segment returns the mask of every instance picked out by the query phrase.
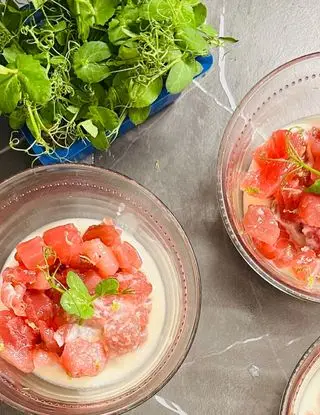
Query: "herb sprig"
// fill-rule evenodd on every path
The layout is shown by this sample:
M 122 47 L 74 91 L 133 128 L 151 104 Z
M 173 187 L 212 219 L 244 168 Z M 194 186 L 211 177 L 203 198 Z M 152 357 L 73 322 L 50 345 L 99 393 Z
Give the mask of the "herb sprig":
M 88 138 L 97 149 L 106 150 L 117 134 L 127 114 L 136 126 L 149 116 L 151 104 L 158 98 L 164 85 L 171 94 L 179 93 L 191 83 L 194 76 L 202 72 L 202 67 L 195 57 L 207 55 L 211 47 L 218 46 L 225 42 L 236 42 L 233 38 L 219 38 L 218 32 L 205 22 L 207 14 L 206 6 L 198 0 L 32 0 L 29 8 L 19 9 L 13 0 L 9 0 L 0 3 L 0 53 L 2 57 L 0 68 L 0 112 L 8 116 L 12 128 L 18 129 L 26 123 L 38 144 L 42 146 L 46 154 L 61 148 L 68 149 L 74 141 Z M 11 139 L 11 146 L 16 149 L 16 139 Z
M 86 286 L 78 274 L 73 271 L 69 271 L 66 278 L 66 287 L 62 282 L 57 279 L 57 276 L 60 266 L 55 266 L 54 272 L 50 273 L 50 267 L 48 262 L 49 258 L 55 258 L 53 251 L 49 248 L 45 248 L 44 252 L 45 264 L 41 269 L 45 274 L 47 280 L 52 288 L 62 294 L 60 302 L 61 307 L 69 314 L 77 317 L 82 320 L 89 319 L 94 316 L 94 301 L 100 297 L 109 296 L 126 295 L 130 295 L 134 294 L 134 290 L 128 288 L 124 290 L 120 290 L 118 279 L 112 278 L 104 279 L 96 286 L 94 295 L 90 294 Z

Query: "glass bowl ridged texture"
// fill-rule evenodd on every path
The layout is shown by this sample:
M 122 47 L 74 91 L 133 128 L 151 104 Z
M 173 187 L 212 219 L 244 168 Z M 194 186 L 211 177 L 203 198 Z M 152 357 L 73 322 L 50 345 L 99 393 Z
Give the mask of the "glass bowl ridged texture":
M 122 228 L 130 233 L 144 246 L 155 262 L 160 272 L 165 294 L 165 323 L 161 329 L 160 341 L 153 353 L 133 377 L 124 375 L 122 379 L 115 384 L 107 387 L 78 390 L 58 387 L 44 381 L 32 374 L 24 375 L 0 358 L 0 399 L 22 411 L 43 414 L 86 414 L 120 414 L 136 406 L 149 398 L 161 388 L 175 373 L 185 358 L 193 340 L 199 319 L 201 298 L 201 286 L 197 263 L 191 246 L 183 230 L 169 210 L 152 194 L 134 181 L 114 172 L 90 166 L 80 165 L 59 165 L 47 167 L 41 167 L 26 171 L 0 184 L 0 271 L 4 265 L 7 258 L 18 242 L 39 228 L 51 222 L 69 218 L 86 218 L 100 220 L 105 217 L 112 217 Z
M 243 213 L 243 193 L 240 189 L 240 184 L 244 174 L 250 166 L 254 149 L 265 141 L 274 130 L 290 125 L 296 121 L 307 117 L 320 116 L 320 53 L 314 53 L 296 59 L 287 63 L 275 70 L 260 81 L 245 97 L 233 115 L 224 133 L 220 147 L 217 166 L 218 182 L 218 196 L 221 214 L 226 228 L 232 241 L 247 263 L 261 276 L 275 287 L 298 298 L 312 301 L 320 302 L 320 283 L 316 282 L 312 287 L 293 277 L 288 276 L 260 254 L 255 249 L 250 238 L 244 231 L 242 223 Z

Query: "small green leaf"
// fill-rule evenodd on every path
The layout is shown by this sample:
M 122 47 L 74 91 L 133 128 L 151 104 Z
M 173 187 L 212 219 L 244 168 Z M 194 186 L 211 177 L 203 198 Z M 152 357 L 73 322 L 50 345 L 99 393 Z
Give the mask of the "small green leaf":
M 77 273 L 73 272 L 74 271 L 69 271 L 67 275 L 67 279 L 66 280 L 69 288 L 74 290 L 77 292 L 90 298 L 90 295 L 88 290 L 86 286 L 82 280 Z
M 219 37 L 219 41 L 220 40 L 224 42 L 233 43 L 237 43 L 238 41 L 239 40 L 232 37 Z
M 117 279 L 112 278 L 108 278 L 101 281 L 96 287 L 95 291 L 98 296 L 113 295 L 118 294 L 119 290 L 119 283 Z
M 183 61 L 179 61 L 172 67 L 169 73 L 166 83 L 166 87 L 169 93 L 173 94 L 177 94 L 181 92 L 192 82 L 193 76 L 193 72 L 191 67 L 187 63 Z
M 96 138 L 99 132 L 98 129 L 93 123 L 91 119 L 87 119 L 89 120 L 82 121 L 78 126 L 83 128 L 91 137 Z
M 317 179 L 312 185 L 305 189 L 305 191 L 309 193 L 320 194 L 320 179 Z
M 142 124 L 144 122 L 148 119 L 150 112 L 150 106 L 146 107 L 140 108 L 130 108 L 129 111 L 129 117 L 132 122 L 136 125 Z
M 7 68 L 0 66 L 0 113 L 10 113 L 14 111 L 18 104 L 21 98 L 21 86 L 17 74 L 13 73 L 5 74 Z
M 110 146 L 110 143 L 107 136 L 105 131 L 101 129 L 96 137 L 89 137 L 89 139 L 92 144 L 97 150 L 103 151 L 107 150 Z
M 95 11 L 95 19 L 97 24 L 100 25 L 105 25 L 106 22 L 113 16 L 115 12 L 115 8 L 117 4 L 117 0 L 93 0 L 93 4 Z
M 45 4 L 47 0 L 32 0 L 32 2 L 34 6 L 35 9 L 39 9 L 40 8 Z
M 199 30 L 206 35 L 211 38 L 218 38 L 219 36 L 218 32 L 210 25 L 208 24 L 203 24 L 197 29 Z
M 24 108 L 17 108 L 10 114 L 9 121 L 10 127 L 15 130 L 18 129 L 22 128 L 22 127 L 26 122 L 26 112 Z
M 56 33 L 63 31 L 66 29 L 67 29 L 67 24 L 65 20 L 62 20 L 59 22 L 51 28 L 52 31 Z
M 3 51 L 3 55 L 7 62 L 10 63 L 15 63 L 16 59 L 19 54 L 24 54 L 24 51 L 14 44 L 9 47 L 4 49 Z
M 119 123 L 119 119 L 117 114 L 113 111 L 108 108 L 100 106 L 92 106 L 90 107 L 89 108 L 89 115 L 90 117 L 94 122 L 99 124 L 103 128 L 108 131 L 112 131 L 113 130 L 117 127 Z
M 202 37 L 201 32 L 191 27 L 186 27 L 181 29 L 177 33 L 177 44 L 180 48 L 191 52 L 201 56 L 209 54 L 209 46 L 206 40 Z
M 54 56 L 50 58 L 50 62 L 52 66 L 56 66 L 61 65 L 65 63 L 65 58 L 62 56 Z
M 88 42 L 83 45 L 75 52 L 74 57 L 73 65 L 76 75 L 83 81 L 89 83 L 97 83 L 108 77 L 111 73 L 108 67 L 105 62 L 101 63 L 111 56 L 110 49 L 106 43 L 99 41 L 91 41 L 93 42 Z
M 133 106 L 136 108 L 142 108 L 146 107 L 150 105 L 157 99 L 160 94 L 162 90 L 163 85 L 163 81 L 161 77 L 159 77 L 146 86 L 139 84 L 133 84 L 129 91 L 130 98 L 132 99 Z
M 31 101 L 35 103 L 44 105 L 50 100 L 51 96 L 51 84 L 49 79 L 43 67 L 41 66 L 39 61 L 35 60 L 32 56 L 28 55 L 18 55 L 16 59 L 16 65 L 19 71 L 18 76 L 22 86 L 23 92 L 27 93 Z
M 64 292 L 61 297 L 60 304 L 62 307 L 68 314 L 75 315 L 82 319 L 89 319 L 93 317 L 94 313 L 94 309 L 92 304 L 87 299 L 82 296 L 78 296 L 73 290 L 69 290 Z
M 124 60 L 127 60 L 137 58 L 139 55 L 137 48 L 137 44 L 133 41 L 130 39 L 120 46 L 119 51 L 119 57 Z
M 206 6 L 202 3 L 199 3 L 193 8 L 196 26 L 197 27 L 205 23 L 207 16 L 207 10 Z
M 84 43 L 88 38 L 90 33 L 90 29 L 94 26 L 95 22 L 95 11 L 92 4 L 90 0 L 67 0 L 71 13 L 76 17 L 79 37 Z
M 74 272 L 70 271 L 67 276 L 67 284 L 69 288 L 68 290 L 64 292 L 61 298 L 60 303 L 63 308 L 67 313 L 78 316 L 79 318 L 84 319 L 92 318 L 94 313 L 94 309 L 92 303 L 92 299 L 93 299 L 89 293 L 87 288 L 79 276 L 79 275 Z
M 203 69 L 203 67 L 196 59 L 192 58 L 186 61 L 187 64 L 190 68 L 192 72 L 193 76 L 194 77 L 195 77 L 202 73 Z

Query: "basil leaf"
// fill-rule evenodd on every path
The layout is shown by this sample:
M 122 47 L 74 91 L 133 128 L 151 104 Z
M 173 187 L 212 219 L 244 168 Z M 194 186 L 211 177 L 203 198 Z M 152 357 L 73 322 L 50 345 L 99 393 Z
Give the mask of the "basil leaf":
M 18 104 L 21 98 L 21 86 L 17 75 L 17 71 L 11 70 L 0 65 L 0 113 L 10 113 L 14 111 Z
M 320 179 L 317 179 L 312 185 L 305 189 L 305 191 L 309 193 L 320 194 Z
M 198 3 L 193 9 L 195 19 L 196 27 L 197 27 L 205 23 L 207 16 L 207 10 L 206 6 L 202 3 Z
M 171 69 L 168 76 L 166 83 L 166 87 L 169 93 L 174 94 L 178 94 L 183 90 L 192 82 L 193 76 L 193 72 L 191 67 L 185 62 L 181 60 L 174 65 Z
M 141 124 L 147 120 L 150 114 L 150 106 L 146 107 L 140 108 L 130 108 L 129 111 L 129 117 L 132 122 L 136 125 L 137 125 Z
M 117 0 L 93 0 L 93 4 L 95 11 L 95 19 L 97 24 L 100 25 L 105 25 L 106 22 L 113 16 L 115 12 L 115 8 L 117 4 Z
M 9 124 L 11 128 L 15 130 L 18 129 L 22 128 L 26 121 L 26 112 L 24 108 L 17 108 L 12 112 L 11 113 L 9 119 Z
M 95 289 L 95 291 L 98 296 L 111 295 L 117 294 L 119 291 L 119 283 L 117 279 L 113 278 L 107 278 L 109 279 L 105 279 L 98 284 Z
M 47 75 L 44 69 L 39 62 L 29 55 L 18 55 L 16 59 L 16 65 L 19 71 L 18 76 L 22 86 L 22 88 L 28 95 L 31 101 L 37 104 L 46 104 L 50 100 L 51 96 L 51 85 Z
M 107 44 L 101 41 L 93 41 L 86 43 L 77 50 L 74 55 L 73 65 L 76 75 L 83 81 L 89 83 L 97 83 L 108 77 L 111 73 L 107 65 L 101 62 L 105 60 L 111 56 L 110 50 Z
M 113 111 L 105 107 L 97 106 L 91 106 L 89 109 L 89 115 L 92 120 L 96 123 L 100 124 L 105 130 L 111 131 L 115 129 L 119 124 L 119 119 L 117 114 Z
M 150 105 L 157 99 L 161 92 L 163 85 L 163 81 L 161 77 L 159 77 L 152 82 L 146 86 L 139 84 L 134 84 L 129 90 L 129 95 L 135 108 L 141 108 L 146 107 Z

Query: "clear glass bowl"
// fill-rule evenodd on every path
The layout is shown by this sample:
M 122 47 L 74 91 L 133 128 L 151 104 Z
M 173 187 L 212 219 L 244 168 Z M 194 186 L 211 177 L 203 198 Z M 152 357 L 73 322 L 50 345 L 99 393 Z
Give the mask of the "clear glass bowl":
M 0 184 L 0 271 L 15 245 L 32 232 L 51 222 L 69 218 L 87 218 L 100 220 L 104 217 L 113 217 L 118 225 L 135 237 L 149 253 L 159 269 L 164 288 L 165 304 L 165 317 L 163 326 L 159 327 L 161 339 L 135 372 L 125 373 L 120 379 L 103 387 L 81 390 L 59 387 L 45 381 L 32 374 L 24 375 L 0 358 L 0 399 L 12 406 L 29 413 L 48 414 L 119 414 L 131 409 L 149 398 L 168 382 L 177 370 L 186 356 L 194 338 L 199 319 L 201 299 L 201 285 L 197 263 L 191 246 L 183 230 L 171 213 L 155 196 L 134 181 L 115 172 L 84 165 L 59 165 L 28 170 Z
M 285 415 L 300 414 L 311 415 L 319 412 L 309 412 L 303 411 L 302 408 L 306 400 L 311 407 L 315 402 L 309 401 L 310 393 L 308 397 L 309 387 L 313 388 L 312 384 L 317 378 L 319 374 L 320 360 L 320 338 L 318 338 L 305 353 L 299 361 L 292 374 L 283 395 L 279 415 Z M 319 409 L 318 387 L 317 383 L 317 388 L 314 390 L 314 394 L 311 393 L 311 399 L 315 400 Z
M 320 282 L 315 283 L 311 289 L 305 283 L 287 275 L 275 266 L 256 251 L 250 239 L 245 233 L 242 225 L 243 211 L 243 194 L 240 189 L 241 177 L 248 169 L 252 160 L 252 153 L 254 149 L 265 141 L 274 130 L 285 127 L 300 119 L 314 116 L 320 118 L 320 53 L 315 53 L 298 58 L 283 65 L 262 79 L 245 97 L 233 115 L 224 133 L 219 152 L 217 168 L 218 172 L 218 196 L 221 213 L 226 228 L 232 241 L 247 263 L 261 276 L 275 287 L 298 298 L 312 301 L 320 302 Z

